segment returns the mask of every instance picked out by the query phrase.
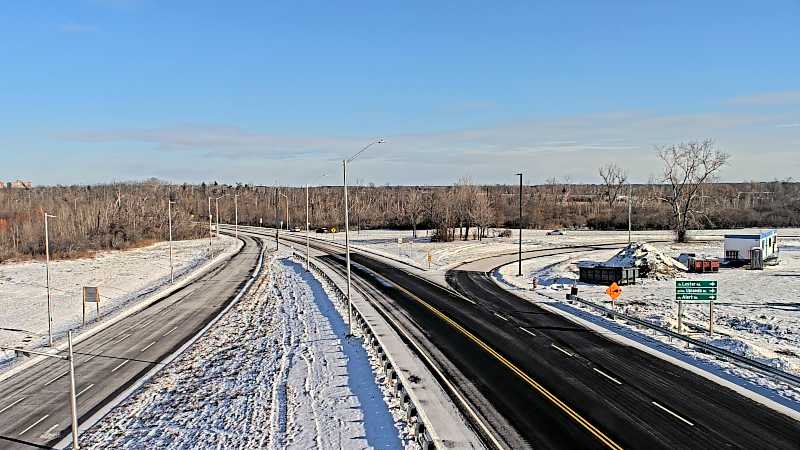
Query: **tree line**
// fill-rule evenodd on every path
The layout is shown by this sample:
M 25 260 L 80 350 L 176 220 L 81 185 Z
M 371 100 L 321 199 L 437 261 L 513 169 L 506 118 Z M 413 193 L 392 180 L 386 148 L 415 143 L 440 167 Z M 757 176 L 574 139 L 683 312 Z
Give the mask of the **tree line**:
M 519 213 L 520 191 L 517 185 L 482 185 L 465 176 L 449 186 L 379 186 L 357 182 L 349 187 L 350 223 L 353 230 L 384 228 L 410 230 L 416 237 L 418 229 L 431 230 L 432 239 L 446 241 L 458 239 L 483 239 L 492 230 L 508 228 L 550 228 L 627 229 L 629 206 L 633 230 L 674 229 L 679 240 L 685 239 L 688 229 L 800 226 L 800 183 L 785 181 L 737 183 L 713 182 L 714 174 L 728 159 L 707 140 L 658 149 L 664 164 L 664 176 L 643 184 L 628 184 L 626 172 L 613 162 L 599 168 L 599 184 L 579 184 L 553 178 L 542 184 L 521 187 L 522 217 Z M 0 190 L 0 259 L 38 257 L 44 254 L 43 213 L 57 216 L 49 220 L 50 248 L 54 257 L 78 256 L 95 250 L 122 249 L 168 238 L 168 201 L 172 201 L 173 236 L 176 240 L 207 237 L 209 216 L 226 223 L 234 223 L 237 213 L 239 224 L 262 226 L 305 227 L 306 188 L 298 187 L 208 183 L 176 185 L 156 180 L 141 182 L 117 183 L 87 186 L 57 186 Z M 312 227 L 343 227 L 343 190 L 341 186 L 314 186 L 309 189 L 309 222 Z

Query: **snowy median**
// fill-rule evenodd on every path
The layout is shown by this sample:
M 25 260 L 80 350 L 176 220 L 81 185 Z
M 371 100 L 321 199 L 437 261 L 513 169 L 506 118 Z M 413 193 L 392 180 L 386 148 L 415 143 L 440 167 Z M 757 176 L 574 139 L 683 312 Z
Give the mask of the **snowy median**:
M 134 306 L 151 294 L 168 285 L 170 281 L 169 250 L 167 241 L 156 244 L 131 250 L 102 252 L 91 258 L 51 261 L 50 268 L 51 307 L 53 321 L 52 326 L 54 338 L 64 335 L 67 330 L 80 328 L 83 318 L 82 291 L 83 286 L 98 286 L 100 297 L 100 315 L 104 321 Z M 45 265 L 43 261 L 29 261 L 24 262 L 0 264 L 0 346 L 35 348 L 47 344 L 47 295 L 45 279 Z M 173 259 L 176 281 L 183 276 L 192 273 L 209 260 L 208 240 L 199 239 L 173 242 Z M 239 244 L 239 240 L 226 236 L 214 238 L 214 255 L 233 253 Z M 87 326 L 96 319 L 95 304 L 88 304 L 86 310 Z M 13 357 L 13 352 L 0 352 L 0 366 Z
M 272 259 L 252 289 L 203 336 L 185 352 L 81 437 L 85 448 L 324 448 L 414 448 L 407 427 L 398 414 L 392 414 L 376 381 L 370 357 L 357 338 L 345 338 L 347 327 L 320 283 L 283 253 Z

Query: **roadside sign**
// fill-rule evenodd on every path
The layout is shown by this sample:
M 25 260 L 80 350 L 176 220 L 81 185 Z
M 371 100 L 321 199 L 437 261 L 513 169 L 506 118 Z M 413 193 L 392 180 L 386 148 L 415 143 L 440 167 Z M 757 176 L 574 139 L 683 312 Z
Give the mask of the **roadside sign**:
M 615 282 L 610 285 L 606 291 L 607 295 L 613 300 L 615 300 L 620 297 L 623 291 L 619 285 Z
M 676 301 L 681 302 L 711 302 L 718 300 L 718 282 L 713 280 L 676 280 Z
M 86 303 L 95 303 L 96 307 L 97 315 L 96 317 L 99 318 L 100 313 L 99 308 L 100 299 L 98 287 L 84 286 L 82 290 L 83 294 L 83 300 L 82 304 L 83 308 L 83 315 L 82 322 L 85 326 L 86 314 Z
M 85 303 L 100 303 L 98 288 L 94 287 L 84 286 L 83 288 L 84 298 Z

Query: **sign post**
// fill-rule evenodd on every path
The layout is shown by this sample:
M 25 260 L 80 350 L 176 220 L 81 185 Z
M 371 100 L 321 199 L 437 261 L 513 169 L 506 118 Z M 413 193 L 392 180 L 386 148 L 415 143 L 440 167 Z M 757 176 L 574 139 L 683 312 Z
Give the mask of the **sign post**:
M 96 318 L 100 318 L 99 307 L 100 299 L 98 287 L 83 286 L 83 325 L 85 325 L 86 311 L 86 303 L 96 303 L 96 311 L 97 313 Z
M 615 311 L 615 300 L 620 297 L 623 291 L 619 285 L 615 282 L 613 282 L 606 291 L 607 295 L 611 298 L 612 311 Z M 615 315 L 612 313 L 612 319 L 615 319 Z
M 680 333 L 682 329 L 682 307 L 683 303 L 709 303 L 709 335 L 713 334 L 713 307 L 714 301 L 718 300 L 718 282 L 714 280 L 676 280 L 676 300 L 678 303 L 678 332 Z
M 431 268 L 432 258 L 432 256 L 429 250 L 427 254 L 428 269 L 430 270 Z

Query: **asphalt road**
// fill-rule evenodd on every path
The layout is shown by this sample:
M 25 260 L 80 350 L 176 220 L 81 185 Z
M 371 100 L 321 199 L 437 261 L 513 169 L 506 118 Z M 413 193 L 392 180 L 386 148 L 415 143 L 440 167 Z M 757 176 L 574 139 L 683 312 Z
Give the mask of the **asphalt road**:
M 259 241 L 250 237 L 241 236 L 246 245 L 225 264 L 220 264 L 196 281 L 75 345 L 76 359 L 75 363 L 77 402 L 81 422 L 91 416 L 198 332 L 232 300 L 250 276 L 258 261 L 261 245 Z M 70 433 L 69 382 L 67 362 L 50 357 L 34 366 L 0 382 L 0 449 L 49 448 Z
M 448 274 L 448 281 L 461 295 L 390 265 L 353 252 L 353 273 L 384 295 L 376 297 L 398 322 L 425 341 L 426 349 L 472 401 L 473 405 L 509 448 L 533 447 L 542 448 L 797 448 L 800 441 L 800 423 L 713 382 L 641 351 L 617 343 L 536 306 L 494 285 L 485 272 L 455 271 Z M 337 256 L 342 249 L 319 243 L 311 244 Z M 341 256 L 329 260 L 341 265 Z

